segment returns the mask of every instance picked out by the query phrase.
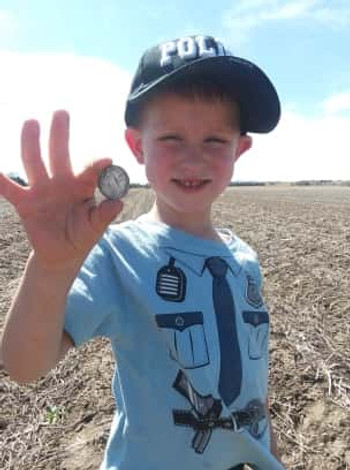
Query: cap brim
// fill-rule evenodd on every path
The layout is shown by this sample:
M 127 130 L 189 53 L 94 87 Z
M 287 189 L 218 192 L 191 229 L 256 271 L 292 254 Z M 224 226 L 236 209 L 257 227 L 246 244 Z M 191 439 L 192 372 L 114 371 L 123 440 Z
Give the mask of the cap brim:
M 125 115 L 125 123 L 129 126 L 131 114 L 139 102 L 155 91 L 160 84 L 167 83 L 183 76 L 197 74 L 210 77 L 225 88 L 239 103 L 243 127 L 245 132 L 267 133 L 274 129 L 280 118 L 280 102 L 274 86 L 264 72 L 254 64 L 244 59 L 231 56 L 220 56 L 216 57 L 206 58 L 191 62 L 154 81 L 145 88 L 139 89 L 129 95 Z

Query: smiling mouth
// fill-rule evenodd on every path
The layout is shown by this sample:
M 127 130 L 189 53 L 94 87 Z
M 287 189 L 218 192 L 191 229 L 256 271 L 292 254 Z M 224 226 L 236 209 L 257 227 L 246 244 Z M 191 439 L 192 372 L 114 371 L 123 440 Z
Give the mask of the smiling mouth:
M 172 181 L 178 186 L 182 188 L 189 189 L 198 189 L 203 187 L 209 183 L 211 181 L 208 179 L 173 179 Z

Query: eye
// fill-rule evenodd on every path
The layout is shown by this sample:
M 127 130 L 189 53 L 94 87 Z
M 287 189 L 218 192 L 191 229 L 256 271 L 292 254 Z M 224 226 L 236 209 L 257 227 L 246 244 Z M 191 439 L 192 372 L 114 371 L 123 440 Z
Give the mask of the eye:
M 210 144 L 224 145 L 228 143 L 228 141 L 224 138 L 216 136 L 211 136 L 205 139 L 205 143 Z
M 181 142 L 181 140 L 182 140 L 180 136 L 176 134 L 166 134 L 159 137 L 158 140 L 162 142 Z

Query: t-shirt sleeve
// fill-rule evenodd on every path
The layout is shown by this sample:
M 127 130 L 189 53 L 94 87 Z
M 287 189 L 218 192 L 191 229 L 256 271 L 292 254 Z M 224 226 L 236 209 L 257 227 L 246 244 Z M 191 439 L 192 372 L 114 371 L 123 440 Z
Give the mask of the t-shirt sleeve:
M 257 253 L 245 242 L 237 237 L 235 237 L 236 242 L 235 246 L 236 250 L 235 255 L 236 257 L 247 274 L 253 278 L 260 290 L 261 289 L 263 280 L 262 275 L 261 268 Z
M 95 337 L 100 336 L 112 337 L 118 335 L 120 319 L 121 306 L 123 299 L 119 280 L 119 276 L 111 257 L 106 244 L 102 239 L 91 251 L 84 263 L 68 294 L 65 311 L 64 329 L 71 337 L 74 342 L 75 347 Z

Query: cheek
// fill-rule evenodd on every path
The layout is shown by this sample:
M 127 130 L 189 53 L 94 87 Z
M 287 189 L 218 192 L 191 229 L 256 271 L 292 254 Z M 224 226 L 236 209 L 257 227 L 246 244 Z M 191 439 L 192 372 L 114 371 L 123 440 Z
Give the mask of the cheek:
M 221 190 L 227 187 L 230 183 L 232 179 L 234 171 L 234 160 L 232 157 L 228 159 L 221 159 L 215 166 L 214 174 L 215 173 L 216 174 L 217 182 L 219 186 L 219 190 L 221 187 Z
M 151 155 L 145 155 L 145 167 L 146 175 L 148 180 L 153 186 L 155 185 L 159 186 L 159 184 L 166 180 L 170 170 L 170 162 L 168 158 L 161 152 L 154 151 Z
M 233 159 L 231 155 L 229 156 L 221 156 L 213 160 L 213 164 L 215 168 L 215 171 L 220 174 L 223 175 L 231 174 L 233 171 L 235 161 L 234 158 Z

